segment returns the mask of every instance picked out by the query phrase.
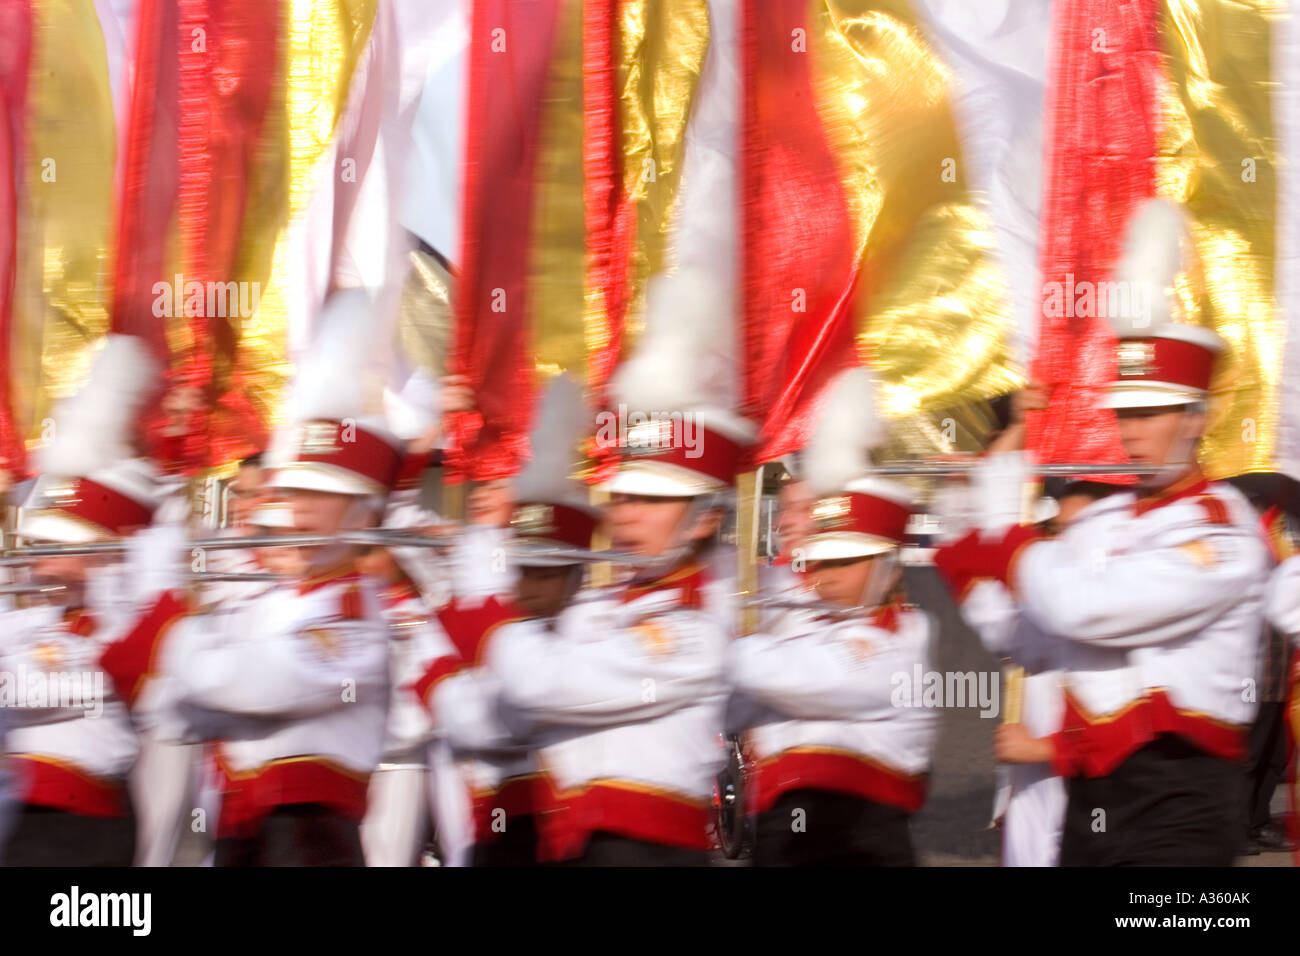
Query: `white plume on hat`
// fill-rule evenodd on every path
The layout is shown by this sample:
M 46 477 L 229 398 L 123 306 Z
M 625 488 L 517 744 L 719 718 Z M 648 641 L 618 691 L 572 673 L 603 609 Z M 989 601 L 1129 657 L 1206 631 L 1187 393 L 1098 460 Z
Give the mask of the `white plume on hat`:
M 648 283 L 644 333 L 635 354 L 618 369 L 610 383 L 611 395 L 630 409 L 647 413 L 702 409 L 728 410 L 735 406 L 736 388 L 735 294 L 729 285 L 700 268 L 688 268 L 655 276 Z M 741 442 L 753 440 L 753 428 L 736 416 L 724 415 L 717 423 L 721 431 Z
M 823 496 L 841 492 L 851 480 L 867 475 L 871 470 L 869 450 L 884 442 L 886 429 L 878 414 L 875 382 L 869 371 L 862 367 L 854 367 L 841 373 L 826 387 L 817 424 L 803 457 L 803 472 L 814 494 Z
M 55 413 L 55 429 L 52 443 L 39 452 L 39 466 L 43 473 L 63 477 L 84 477 L 115 463 L 134 458 L 140 453 L 133 443 L 134 432 L 145 403 L 160 381 L 160 366 L 143 341 L 135 336 L 111 334 L 104 338 L 103 347 L 95 357 L 87 381 L 77 393 L 60 403 Z
M 1126 306 L 1108 318 L 1116 334 L 1121 337 L 1150 335 L 1175 322 L 1173 308 L 1176 298 L 1174 288 L 1179 272 L 1195 259 L 1196 253 L 1188 219 L 1182 207 L 1168 200 L 1153 198 L 1144 202 L 1131 218 L 1126 231 L 1123 253 L 1115 271 L 1114 279 L 1126 293 L 1121 300 Z M 1146 309 L 1137 306 L 1145 302 Z
M 426 369 L 420 368 L 412 373 L 400 390 L 395 391 L 390 387 L 384 388 L 383 399 L 390 430 L 403 440 L 411 440 L 428 432 L 437 421 L 440 414 L 440 384 L 436 377 Z
M 544 393 L 530 436 L 532 457 L 514 481 L 514 494 L 517 501 L 561 503 L 569 500 L 586 501 L 581 484 L 570 476 L 573 470 L 578 443 L 592 431 L 593 419 L 591 411 L 584 400 L 581 387 L 568 375 L 561 374 L 554 377 Z
M 319 320 L 317 334 L 298 366 L 286 409 L 290 421 L 357 419 L 382 416 L 384 412 L 383 396 L 390 350 L 387 336 L 378 333 L 387 325 L 374 320 L 375 303 L 365 289 L 355 288 L 335 292 L 326 303 Z

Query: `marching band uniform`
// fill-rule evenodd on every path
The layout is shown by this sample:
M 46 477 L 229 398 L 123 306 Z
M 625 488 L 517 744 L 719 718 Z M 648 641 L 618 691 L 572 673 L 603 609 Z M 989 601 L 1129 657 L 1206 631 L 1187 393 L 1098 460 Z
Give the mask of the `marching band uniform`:
M 1062 638 L 1066 687 L 1062 728 L 1051 736 L 1054 769 L 1067 780 L 1068 799 L 1060 861 L 1062 865 L 1229 865 L 1240 841 L 1240 762 L 1256 704 L 1246 689 L 1256 676 L 1268 555 L 1248 502 L 1230 485 L 1208 482 L 1193 464 L 1180 480 L 1154 494 L 1117 493 L 1084 508 L 1060 538 L 1040 541 L 1037 529 L 1019 527 L 990 544 L 969 536 L 953 548 L 949 563 L 968 577 L 993 577 L 1011 588 L 1028 618 Z M 1119 373 L 1104 404 L 1113 408 L 1174 408 L 1205 400 L 1219 338 L 1206 328 L 1147 322 L 1119 332 Z
M 2 858 L 7 866 L 128 866 L 135 852 L 135 825 L 126 780 L 139 748 L 125 704 L 111 690 L 112 684 L 97 664 L 108 642 L 92 613 L 52 607 L 36 607 L 7 614 L 4 671 L 12 675 L 65 673 L 84 678 L 98 674 L 103 692 L 102 714 L 94 718 L 87 706 L 49 707 L 44 701 L 13 709 L 16 726 L 11 726 L 5 743 L 11 771 L 16 775 L 20 815 Z
M 217 845 L 217 865 L 362 865 L 359 825 L 365 811 L 369 779 L 381 756 L 388 710 L 390 642 L 374 586 L 355 570 L 352 557 L 344 556 L 332 565 L 291 583 L 279 584 L 245 604 L 185 619 L 169 646 L 177 707 L 196 735 L 217 742 L 213 751 L 223 782 Z M 372 418 L 349 419 L 307 419 L 297 425 L 295 445 L 271 477 L 274 488 L 323 491 L 374 500 L 386 494 L 400 465 L 400 442 Z
M 125 701 L 128 696 L 102 661 L 127 625 L 120 606 L 103 606 L 103 588 L 88 587 L 86 608 L 39 606 L 7 613 L 3 671 L 28 683 L 27 675 L 39 675 L 44 682 L 66 674 L 81 680 L 84 703 L 80 706 L 28 699 L 26 693 L 9 703 L 19 724 L 10 730 L 5 744 L 23 804 L 17 825 L 4 854 L 5 865 L 130 865 L 136 849 L 136 821 L 126 780 L 140 748 Z M 18 531 L 26 538 L 63 543 L 81 543 L 126 535 L 149 521 L 154 506 L 151 468 L 144 461 L 128 459 L 65 485 L 53 479 L 40 481 L 19 520 Z
M 908 820 L 923 805 L 936 717 L 932 710 L 897 700 L 896 675 L 927 672 L 931 629 L 927 615 L 895 594 L 884 594 L 869 614 L 837 621 L 813 609 L 788 611 L 760 633 L 738 639 L 731 654 L 731 677 L 737 694 L 751 706 L 745 725 L 745 748 L 756 766 L 749 809 L 756 813 L 754 865 L 916 865 Z M 825 436 L 818 434 L 810 445 L 807 466 L 814 488 L 837 493 L 819 500 L 812 511 L 818 530 L 800 545 L 808 562 L 857 558 L 890 561 L 903 541 L 912 498 L 904 486 L 871 476 L 842 481 L 822 474 Z M 871 416 L 871 409 L 847 398 L 866 376 L 856 371 L 839 379 L 820 427 L 834 429 L 848 415 Z M 858 454 L 862 468 L 867 465 L 864 446 Z M 889 569 L 876 566 L 876 576 Z
M 769 631 L 744 638 L 736 643 L 731 674 L 736 690 L 762 707 L 745 734 L 745 745 L 756 764 L 753 809 L 757 813 L 754 865 L 915 865 L 907 820 L 924 802 L 935 715 L 924 708 L 899 708 L 894 702 L 892 676 L 927 669 L 930 628 L 925 613 L 898 600 L 880 608 L 869 619 L 835 622 L 810 611 L 791 611 Z
M 86 569 L 84 606 L 39 606 L 7 613 L 0 648 L 6 674 L 17 676 L 23 686 L 9 688 L 23 693 L 58 679 L 58 697 L 72 690 L 63 678 L 79 679 L 83 701 L 32 699 L 21 693 L 10 715 L 18 721 L 4 742 L 22 803 L 19 819 L 3 855 L 7 865 L 131 865 L 136 845 L 135 821 L 127 778 L 140 748 L 127 704 L 135 689 L 120 682 L 111 663 L 116 642 L 167 584 L 141 567 L 126 575 L 120 563 Z M 155 364 L 136 338 L 109 335 L 84 388 L 59 408 L 56 441 L 42 452 L 42 474 L 19 516 L 17 531 L 26 540 L 78 545 L 117 538 L 129 539 L 150 524 L 159 501 L 159 477 L 150 462 L 131 457 L 131 430 L 157 376 Z
M 473 866 L 530 866 L 538 860 L 538 818 L 546 809 L 548 794 L 533 754 L 533 741 L 502 720 L 501 683 L 489 669 L 474 662 L 474 648 L 487 626 L 527 614 L 510 606 L 516 569 L 557 567 L 565 572 L 566 593 L 579 591 L 585 566 L 567 554 L 554 554 L 555 549 L 589 551 L 600 514 L 586 502 L 585 489 L 569 476 L 574 467 L 573 450 L 588 429 L 589 414 L 578 387 L 567 376 L 557 376 L 544 395 L 531 438 L 534 454 L 527 467 L 513 482 L 514 504 L 509 530 L 483 526 L 468 526 L 453 554 L 458 599 L 439 613 L 439 620 L 458 648 L 465 648 L 468 660 L 461 654 L 435 662 L 417 688 L 436 717 L 472 795 L 475 836 Z M 555 633 L 556 615 L 536 618 L 548 636 Z M 508 553 L 513 567 L 499 560 Z
M 681 559 L 655 576 L 592 592 L 563 611 L 552 629 L 536 619 L 501 623 L 462 651 L 467 660 L 481 662 L 499 682 L 503 720 L 536 737 L 538 763 L 547 787 L 547 809 L 540 821 L 539 858 L 545 862 L 569 861 L 589 865 L 700 865 L 707 862 L 713 783 L 723 753 L 719 743 L 725 697 L 723 669 L 729 632 L 705 605 L 706 567 Z M 668 423 L 654 419 L 628 438 L 629 446 L 646 452 L 625 459 L 607 486 L 610 493 L 694 498 L 724 490 L 734 476 L 742 445 L 752 433 L 746 423 L 716 409 L 694 411 L 702 454 L 693 458 L 682 444 L 670 442 Z
M 493 671 L 460 658 L 435 663 L 419 686 L 420 695 L 429 701 L 473 796 L 475 835 L 473 866 L 529 865 L 538 861 L 538 817 L 547 807 L 549 793 L 540 775 L 531 739 L 508 726 L 502 716 L 501 683 Z M 598 519 L 594 510 L 581 501 L 556 502 L 529 500 L 516 505 L 511 523 L 518 541 L 535 545 L 589 549 Z M 523 616 L 524 611 L 494 601 L 483 609 L 457 604 L 445 609 L 439 618 L 459 648 L 480 641 L 485 621 L 507 620 Z M 515 558 L 520 565 L 566 566 L 571 559 L 524 555 Z M 557 618 L 535 619 L 550 640 L 554 636 Z M 581 574 L 581 567 L 572 567 L 572 573 Z

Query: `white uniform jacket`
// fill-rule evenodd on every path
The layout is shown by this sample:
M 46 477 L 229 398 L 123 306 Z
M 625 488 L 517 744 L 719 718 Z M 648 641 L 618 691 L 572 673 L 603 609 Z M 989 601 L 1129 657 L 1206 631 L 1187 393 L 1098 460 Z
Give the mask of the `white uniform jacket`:
M 580 856 L 591 832 L 602 831 L 652 843 L 704 850 L 711 846 L 710 805 L 716 773 L 724 758 L 720 739 L 725 698 L 724 669 L 729 633 L 705 605 L 706 572 L 692 564 L 651 582 L 588 592 L 559 616 L 552 631 L 538 620 L 500 625 L 487 638 L 479 656 L 500 686 L 502 719 L 517 733 L 531 733 L 537 742 L 537 759 L 549 791 L 549 803 L 539 822 L 540 856 L 544 861 Z
M 176 638 L 166 643 L 164 667 L 170 675 L 175 704 L 197 738 L 219 741 L 214 750 L 223 785 L 218 836 L 243 836 L 255 831 L 262 818 L 280 804 L 319 803 L 359 821 L 365 812 L 368 779 L 382 755 L 389 708 L 389 637 L 373 586 L 349 567 L 293 585 L 276 586 L 250 601 L 212 613 L 187 618 L 178 627 Z
M 416 695 L 414 687 L 433 661 L 454 651 L 421 595 L 409 583 L 385 587 L 379 594 L 382 615 L 388 628 L 389 640 L 389 673 L 392 690 L 382 758 L 385 763 L 407 763 L 425 765 L 425 748 L 434 737 L 434 725 L 429 713 Z
M 10 724 L 4 747 L 17 780 L 16 799 L 26 803 L 91 816 L 122 816 L 127 810 L 125 779 L 138 754 L 138 742 L 126 706 L 99 660 L 115 635 L 90 614 L 43 606 L 5 612 L 0 621 L 0 704 L 6 708 Z
M 792 610 L 781 616 L 769 630 L 736 640 L 731 653 L 731 677 L 737 693 L 760 707 L 747 722 L 746 749 L 758 768 L 749 810 L 764 813 L 788 790 L 819 789 L 852 795 L 914 813 L 923 803 L 937 717 L 933 710 L 919 705 L 921 695 L 900 692 L 919 670 L 928 671 L 930 621 L 922 611 L 910 606 L 890 603 L 867 618 L 837 621 L 818 615 L 816 611 Z
M 1059 538 L 1018 547 L 1005 572 L 1026 615 L 1043 629 L 1064 638 L 1066 696 L 1063 730 L 1055 739 L 1058 773 L 1104 776 L 1159 733 L 1176 733 L 1208 753 L 1230 760 L 1244 755 L 1247 727 L 1254 718 L 1259 645 L 1263 635 L 1263 600 L 1271 560 L 1251 507 L 1234 488 L 1192 476 L 1158 496 L 1138 500 L 1132 492 L 1113 495 L 1086 507 Z

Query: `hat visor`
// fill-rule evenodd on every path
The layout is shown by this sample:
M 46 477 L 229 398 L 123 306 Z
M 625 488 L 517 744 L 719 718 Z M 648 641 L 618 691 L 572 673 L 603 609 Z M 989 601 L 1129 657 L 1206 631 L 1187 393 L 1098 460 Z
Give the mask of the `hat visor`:
M 831 532 L 811 536 L 798 546 L 796 552 L 802 552 L 802 556 L 805 561 L 816 561 L 839 560 L 874 556 L 891 551 L 899 547 L 899 542 L 883 537 L 857 532 Z
M 319 491 L 347 495 L 362 496 L 386 494 L 387 489 L 379 483 L 337 466 L 314 462 L 291 462 L 279 467 L 271 476 L 270 485 L 273 489 Z
M 55 509 L 20 512 L 15 533 L 27 541 L 60 544 L 83 544 L 106 540 L 113 537 L 108 530 L 96 524 Z
M 1107 393 L 1098 404 L 1099 408 L 1120 409 L 1155 407 L 1170 407 L 1195 403 L 1206 399 L 1206 393 L 1200 390 L 1164 382 L 1127 382 L 1121 381 L 1112 383 Z
M 652 461 L 630 461 L 622 464 L 610 480 L 598 486 L 607 493 L 659 497 L 674 497 L 689 498 L 726 490 L 729 486 L 701 473 L 675 465 Z

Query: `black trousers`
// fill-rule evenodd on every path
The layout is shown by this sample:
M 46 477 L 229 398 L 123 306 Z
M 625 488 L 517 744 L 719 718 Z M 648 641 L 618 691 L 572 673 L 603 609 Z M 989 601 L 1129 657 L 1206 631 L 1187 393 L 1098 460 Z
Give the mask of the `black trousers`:
M 566 861 L 560 865 L 582 867 L 689 867 L 710 865 L 707 852 L 645 842 L 601 831 L 592 834 L 582 856 L 574 860 Z
M 475 844 L 472 851 L 471 863 L 472 867 L 495 867 L 536 866 L 536 855 L 537 835 L 532 815 L 524 815 L 511 818 L 505 831 L 499 834 L 494 840 Z
M 18 817 L 16 825 L 0 856 L 0 863 L 9 867 L 128 867 L 133 864 L 136 838 L 136 821 L 132 813 L 118 817 L 99 817 L 83 815 L 46 807 L 24 804 L 17 808 Z
M 909 828 L 909 815 L 906 811 L 851 795 L 813 789 L 798 789 L 784 793 L 772 808 L 757 816 L 752 861 L 754 866 L 915 866 L 915 855 Z
M 250 837 L 217 839 L 215 850 L 215 865 L 225 867 L 269 867 L 290 866 L 313 867 L 359 867 L 365 864 L 357 822 L 325 806 L 313 804 L 292 804 L 278 807 L 262 821 L 257 833 Z
M 1072 778 L 1067 781 L 1067 801 L 1060 860 L 1061 866 L 1229 866 L 1241 847 L 1241 765 L 1209 755 L 1178 736 L 1163 734 L 1131 755 L 1108 776 L 1096 778 Z
M 1272 822 L 1270 806 L 1274 791 L 1284 776 L 1286 767 L 1286 725 L 1285 704 L 1281 702 L 1261 702 L 1258 715 L 1249 732 L 1248 757 L 1245 773 L 1246 827 L 1248 834 Z

